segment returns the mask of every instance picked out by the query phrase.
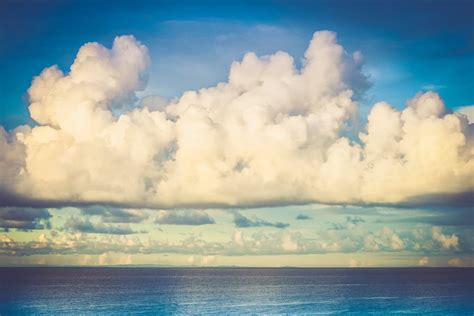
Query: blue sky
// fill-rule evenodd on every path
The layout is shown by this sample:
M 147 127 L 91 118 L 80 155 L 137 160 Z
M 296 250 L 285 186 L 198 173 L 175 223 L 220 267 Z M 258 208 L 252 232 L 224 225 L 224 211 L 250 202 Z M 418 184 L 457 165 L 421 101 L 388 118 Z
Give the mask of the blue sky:
M 0 166 L 0 265 L 114 265 L 118 264 L 200 266 L 219 265 L 264 266 L 474 266 L 473 210 L 474 144 L 472 119 L 451 111 L 474 104 L 474 1 L 461 1 L 13 1 L 0 2 L 0 127 Z M 357 95 L 359 85 L 364 94 Z
M 413 2 L 389 1 L 205 1 L 194 2 L 154 1 L 116 1 L 113 5 L 105 1 L 5 1 L 0 5 L 0 96 L 2 103 L 0 110 L 0 124 L 9 129 L 28 121 L 26 92 L 34 76 L 47 66 L 57 64 L 62 70 L 67 70 L 80 46 L 93 40 L 109 46 L 116 35 L 133 34 L 149 48 L 153 63 L 150 69 L 149 91 L 168 97 L 179 96 L 183 91 L 213 85 L 226 79 L 231 61 L 240 59 L 246 51 L 252 51 L 262 55 L 281 50 L 289 52 L 298 61 L 302 56 L 308 41 L 316 30 L 326 29 L 337 32 L 339 39 L 349 51 L 360 50 L 365 57 L 366 71 L 371 75 L 373 86 L 367 93 L 366 108 L 375 101 L 384 100 L 400 108 L 407 99 L 420 90 L 438 90 L 449 108 L 474 104 L 474 46 L 472 20 L 472 1 L 417 1 Z M 191 77 L 187 70 L 191 67 L 195 69 Z

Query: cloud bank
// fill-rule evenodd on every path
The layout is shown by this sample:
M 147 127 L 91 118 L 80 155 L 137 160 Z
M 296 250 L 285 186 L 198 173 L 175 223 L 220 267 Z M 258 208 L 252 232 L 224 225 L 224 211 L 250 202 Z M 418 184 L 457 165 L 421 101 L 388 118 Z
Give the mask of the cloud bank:
M 432 256 L 453 254 L 472 256 L 474 243 L 468 231 L 464 232 L 464 244 L 459 242 L 460 238 L 456 235 L 443 235 L 440 228 L 424 227 L 418 227 L 400 231 L 386 226 L 374 229 L 368 229 L 364 226 L 356 226 L 343 230 L 316 230 L 313 235 L 306 235 L 304 232 L 286 229 L 251 231 L 243 229 L 237 229 L 225 239 L 218 241 L 214 239 L 210 240 L 200 235 L 190 235 L 178 240 L 173 240 L 148 236 L 141 238 L 139 234 L 135 234 L 131 231 L 118 232 L 118 228 L 113 229 L 98 225 L 88 225 L 82 224 L 83 228 L 78 227 L 60 232 L 53 230 L 41 234 L 34 240 L 21 240 L 0 233 L 0 255 L 15 256 L 26 256 L 38 254 L 101 254 L 109 252 L 116 252 L 132 254 L 145 254 L 160 253 L 198 255 L 222 255 L 237 256 L 260 255 L 309 254 L 342 253 L 367 253 L 388 252 L 392 253 L 409 252 L 421 253 Z M 445 236 L 449 240 L 447 244 L 438 237 Z
M 250 219 L 247 217 L 236 211 L 234 212 L 233 213 L 233 221 L 235 226 L 238 227 L 242 228 L 255 227 L 271 227 L 278 228 L 282 229 L 287 227 L 290 225 L 288 223 L 278 222 L 269 222 L 269 221 L 258 218 L 254 219 Z
M 9 133 L 0 128 L 0 195 L 3 204 L 38 203 L 81 204 L 107 203 L 120 205 L 171 208 L 183 206 L 252 206 L 311 202 L 365 204 L 401 204 L 416 200 L 436 200 L 436 196 L 472 193 L 474 185 L 474 128 L 465 115 L 448 111 L 438 93 L 428 92 L 414 96 L 400 112 L 385 102 L 376 103 L 369 114 L 367 124 L 356 137 L 344 137 L 353 126 L 358 99 L 370 85 L 362 71 L 362 55 L 358 52 L 349 55 L 337 42 L 335 33 L 323 31 L 315 33 L 304 56 L 302 68 L 295 67 L 293 58 L 283 51 L 262 58 L 248 52 L 242 60 L 231 65 L 228 80 L 210 88 L 186 92 L 179 98 L 166 102 L 157 96 L 138 100 L 136 93 L 145 88 L 149 59 L 147 49 L 132 36 L 117 36 L 110 50 L 97 43 L 88 43 L 81 47 L 68 73 L 64 73 L 56 66 L 48 67 L 34 79 L 28 91 L 30 116 L 38 124 L 33 127 L 21 126 Z

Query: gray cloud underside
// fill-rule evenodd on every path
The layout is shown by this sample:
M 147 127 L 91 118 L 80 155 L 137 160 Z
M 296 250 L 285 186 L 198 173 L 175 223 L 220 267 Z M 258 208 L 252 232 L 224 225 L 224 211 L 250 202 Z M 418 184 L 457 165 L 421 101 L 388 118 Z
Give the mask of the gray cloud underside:
M 303 214 L 298 214 L 296 218 L 294 219 L 299 220 L 311 220 L 312 218 L 313 217 Z
M 0 208 L 0 228 L 7 230 L 14 228 L 21 230 L 27 230 L 42 229 L 50 227 L 49 219 L 52 217 L 48 210 L 44 209 L 24 208 L 18 208 L 10 207 L 8 208 Z
M 246 217 L 240 213 L 236 211 L 234 211 L 233 213 L 232 211 L 233 217 L 233 221 L 236 227 L 244 228 L 255 227 L 271 227 L 278 228 L 282 229 L 287 227 L 290 225 L 288 223 L 276 222 L 271 222 L 258 218 L 254 219 L 250 219 Z
M 133 209 L 126 209 L 116 208 L 100 205 L 95 205 L 93 206 L 80 209 L 83 215 L 90 216 L 100 216 L 101 221 L 107 223 L 139 223 L 144 221 L 150 216 L 146 211 Z

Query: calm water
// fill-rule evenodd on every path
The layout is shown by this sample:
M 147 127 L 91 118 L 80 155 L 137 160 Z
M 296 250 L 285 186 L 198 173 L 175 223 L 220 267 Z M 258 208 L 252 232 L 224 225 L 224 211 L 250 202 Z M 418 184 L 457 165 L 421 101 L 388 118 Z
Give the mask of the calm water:
M 0 268 L 0 315 L 21 314 L 207 314 L 284 313 L 325 314 L 395 314 L 400 313 L 452 315 L 474 315 L 474 269 L 241 269 L 234 268 L 230 269 L 112 268 Z

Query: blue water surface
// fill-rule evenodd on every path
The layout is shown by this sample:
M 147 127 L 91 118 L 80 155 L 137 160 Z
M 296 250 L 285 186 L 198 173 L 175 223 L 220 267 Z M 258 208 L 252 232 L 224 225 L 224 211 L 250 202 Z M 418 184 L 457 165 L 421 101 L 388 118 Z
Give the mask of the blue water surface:
M 237 268 L 71 268 L 44 267 L 40 268 L 0 268 L 0 315 L 35 314 L 55 315 L 60 314 L 260 314 L 422 314 L 447 315 L 474 315 L 474 269 L 464 268 L 386 268 L 355 269 Z

